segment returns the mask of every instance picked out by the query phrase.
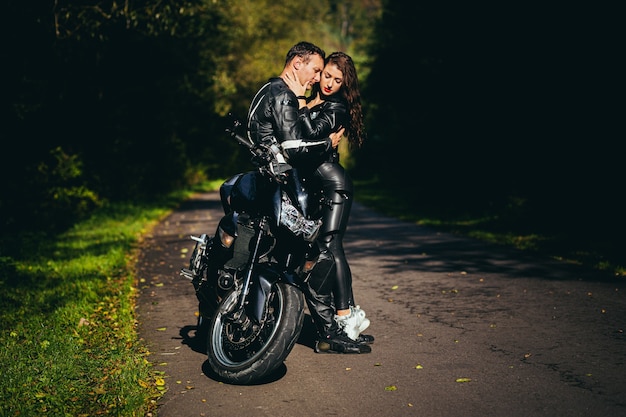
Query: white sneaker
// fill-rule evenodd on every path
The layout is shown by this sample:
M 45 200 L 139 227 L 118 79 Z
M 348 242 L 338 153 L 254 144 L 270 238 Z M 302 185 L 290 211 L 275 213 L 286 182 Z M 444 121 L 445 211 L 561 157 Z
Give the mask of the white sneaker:
M 356 341 L 361 332 L 367 328 L 370 323 L 369 319 L 365 318 L 365 314 L 361 309 L 359 313 L 351 308 L 351 311 L 349 315 L 345 315 L 341 316 L 335 315 L 334 317 L 340 328 L 346 333 L 349 338 Z
M 355 306 L 350 306 L 351 312 L 359 317 L 360 320 L 359 331 L 362 332 L 368 328 L 370 324 L 370 320 L 366 318 L 366 313 L 361 309 L 359 305 Z

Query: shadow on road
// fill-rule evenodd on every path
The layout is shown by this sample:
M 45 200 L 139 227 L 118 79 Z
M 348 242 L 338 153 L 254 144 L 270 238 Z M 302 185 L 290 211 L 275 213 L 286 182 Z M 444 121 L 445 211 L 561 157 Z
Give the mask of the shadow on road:
M 391 274 L 408 270 L 417 271 L 452 273 L 461 271 L 472 272 L 505 274 L 512 278 L 525 278 L 530 277 L 549 280 L 580 280 L 600 282 L 608 282 L 617 280 L 612 274 L 584 268 L 578 265 L 566 263 L 509 247 L 491 244 L 471 238 L 456 236 L 395 219 L 381 216 L 363 206 L 355 204 L 352 212 L 358 211 L 358 215 L 351 216 L 351 221 L 345 240 L 346 249 L 352 260 L 366 259 L 367 257 L 388 258 L 381 268 Z

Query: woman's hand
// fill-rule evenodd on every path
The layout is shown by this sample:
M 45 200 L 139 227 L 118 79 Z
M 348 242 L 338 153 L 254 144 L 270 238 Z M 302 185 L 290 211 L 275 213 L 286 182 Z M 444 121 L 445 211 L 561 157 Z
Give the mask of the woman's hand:
M 340 142 L 345 131 L 345 127 L 341 127 L 337 132 L 334 132 L 329 135 L 330 139 L 331 139 L 332 145 L 333 148 L 337 148 Z
M 292 71 L 285 74 L 283 79 L 289 88 L 294 92 L 296 96 L 304 96 L 306 92 L 307 85 L 302 86 L 296 73 Z

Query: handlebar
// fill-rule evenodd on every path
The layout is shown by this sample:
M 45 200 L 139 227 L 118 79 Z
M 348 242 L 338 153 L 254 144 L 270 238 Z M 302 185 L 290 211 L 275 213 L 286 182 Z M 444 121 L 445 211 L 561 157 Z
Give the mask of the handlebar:
M 247 148 L 252 155 L 251 161 L 259 170 L 262 174 L 279 183 L 287 183 L 287 174 L 292 168 L 289 164 L 283 163 L 279 163 L 276 158 L 276 155 L 280 150 L 277 145 L 256 144 L 238 134 L 236 130 L 242 125 L 240 121 L 234 119 L 232 128 L 227 128 L 224 130 L 241 145 Z
M 237 129 L 241 126 L 241 122 L 237 120 L 234 120 L 232 128 L 226 128 L 225 131 L 227 132 L 233 137 L 242 145 L 246 147 L 250 150 L 253 151 L 254 146 L 255 145 L 237 133 L 236 130 Z

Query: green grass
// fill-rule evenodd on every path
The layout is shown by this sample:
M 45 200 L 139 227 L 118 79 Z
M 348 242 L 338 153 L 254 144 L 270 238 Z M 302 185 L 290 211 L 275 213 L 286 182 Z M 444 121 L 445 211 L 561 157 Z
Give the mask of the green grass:
M 187 190 L 152 203 L 116 204 L 100 209 L 89 219 L 56 236 L 32 233 L 18 236 L 3 236 L 0 240 L 0 315 L 0 416 L 28 416 L 44 414 L 58 416 L 144 416 L 152 413 L 162 392 L 161 377 L 146 358 L 149 353 L 137 336 L 135 313 L 136 290 L 135 261 L 141 237 L 194 190 Z M 214 189 L 216 184 L 205 184 L 201 189 Z
M 469 210 L 464 210 L 464 201 L 444 207 L 436 201 L 431 204 L 417 193 L 407 193 L 375 180 L 355 181 L 355 198 L 363 204 L 381 213 L 407 221 L 460 235 L 466 236 L 493 243 L 514 247 L 525 251 L 532 252 L 561 261 L 582 265 L 618 277 L 626 277 L 626 254 L 623 250 L 622 236 L 617 234 L 591 237 L 579 232 L 578 225 L 573 224 L 571 232 L 556 231 L 531 216 L 524 209 L 524 201 L 517 199 L 511 199 L 504 205 L 473 213 Z M 580 220 L 594 223 L 594 218 Z

